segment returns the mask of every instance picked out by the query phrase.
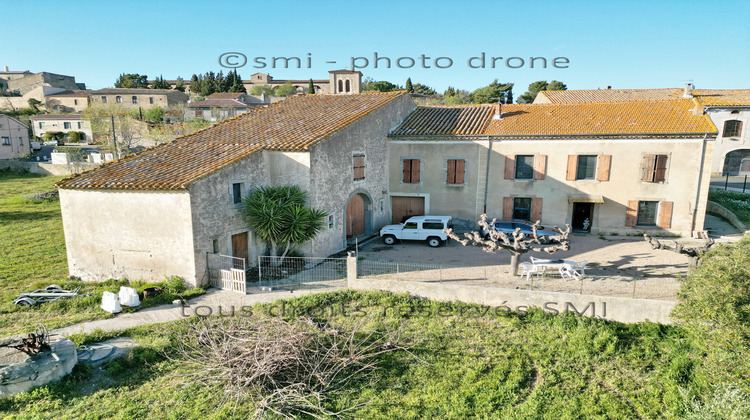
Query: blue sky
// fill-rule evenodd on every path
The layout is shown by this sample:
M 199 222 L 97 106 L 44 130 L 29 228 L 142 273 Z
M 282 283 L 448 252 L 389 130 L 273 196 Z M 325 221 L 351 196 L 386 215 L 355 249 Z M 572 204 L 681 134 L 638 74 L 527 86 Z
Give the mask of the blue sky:
M 327 70 L 350 67 L 351 57 L 366 57 L 371 62 L 374 53 L 391 58 L 391 68 L 373 68 L 372 63 L 360 70 L 366 76 L 403 85 L 407 77 L 442 91 L 449 86 L 470 90 L 489 84 L 494 79 L 515 83 L 514 93 L 517 98 L 532 81 L 556 79 L 565 82 L 569 89 L 680 87 L 691 80 L 699 88 L 750 88 L 750 27 L 747 23 L 750 7 L 748 1 L 474 1 L 280 1 L 215 2 L 185 1 L 131 1 L 127 2 L 57 1 L 12 2 L 3 7 L 3 33 L 19 35 L 4 40 L 0 55 L 0 66 L 72 75 L 92 89 L 112 86 L 119 73 L 139 73 L 171 79 L 180 76 L 188 80 L 192 74 L 220 70 L 217 60 L 221 52 L 243 52 L 251 61 L 238 71 L 245 79 L 258 70 L 278 78 L 327 78 Z M 504 59 L 497 61 L 498 68 L 471 69 L 466 60 L 485 52 L 487 57 L 522 57 L 525 65 L 515 69 L 506 67 Z M 300 57 L 304 68 L 251 68 L 254 57 Z M 435 69 L 433 60 L 425 61 L 432 68 L 423 68 L 419 58 L 423 54 L 429 58 L 446 57 L 453 59 L 451 68 Z M 409 56 L 417 61 L 412 69 L 395 68 L 395 59 Z M 529 57 L 547 57 L 549 68 L 528 68 Z M 568 68 L 552 68 L 554 57 L 569 58 Z M 309 68 L 304 64 L 309 52 L 312 62 Z M 519 66 L 521 61 L 514 59 L 509 64 Z M 400 62 L 408 67 L 409 59 Z

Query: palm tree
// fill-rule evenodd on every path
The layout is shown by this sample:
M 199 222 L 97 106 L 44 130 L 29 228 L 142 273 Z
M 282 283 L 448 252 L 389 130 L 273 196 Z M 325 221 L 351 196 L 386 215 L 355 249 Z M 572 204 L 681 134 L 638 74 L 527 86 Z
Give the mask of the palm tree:
M 327 214 L 323 211 L 306 206 L 307 194 L 295 186 L 282 186 L 278 187 L 261 187 L 255 190 L 243 200 L 244 204 L 243 214 L 258 237 L 269 245 L 270 256 L 279 256 L 278 251 L 282 246 L 284 250 L 278 263 L 282 262 L 293 245 L 300 245 L 315 237 L 322 228 Z

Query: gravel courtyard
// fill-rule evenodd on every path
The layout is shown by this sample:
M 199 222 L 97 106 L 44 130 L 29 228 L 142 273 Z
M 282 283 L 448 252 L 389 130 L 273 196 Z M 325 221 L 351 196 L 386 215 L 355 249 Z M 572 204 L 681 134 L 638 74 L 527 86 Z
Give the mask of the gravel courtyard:
M 626 237 L 616 236 L 600 238 L 596 235 L 574 235 L 570 237 L 571 241 L 570 250 L 551 254 L 531 252 L 522 256 L 521 261 L 529 261 L 529 256 L 577 261 L 588 261 L 585 278 L 581 281 L 561 279 L 557 273 L 526 279 L 509 274 L 510 253 L 504 251 L 493 254 L 484 252 L 481 248 L 461 245 L 455 241 L 448 241 L 443 247 L 431 248 L 420 242 L 405 242 L 390 246 L 385 245 L 376 237 L 359 248 L 360 265 L 377 267 L 379 260 L 399 263 L 398 274 L 391 273 L 387 276 L 416 281 L 437 281 L 508 288 L 656 299 L 675 300 L 679 284 L 679 277 L 688 273 L 688 257 L 669 251 L 653 250 L 641 237 Z M 688 246 L 702 244 L 699 240 L 676 238 Z M 436 269 L 437 266 L 450 268 Z

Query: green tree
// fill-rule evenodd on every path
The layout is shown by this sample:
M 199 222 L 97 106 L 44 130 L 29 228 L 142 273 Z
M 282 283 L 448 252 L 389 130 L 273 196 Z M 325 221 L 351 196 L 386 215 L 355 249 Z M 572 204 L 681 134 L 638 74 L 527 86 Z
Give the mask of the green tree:
M 161 107 L 154 107 L 146 110 L 143 114 L 144 119 L 152 123 L 162 123 L 164 118 L 165 112 Z
M 257 85 L 252 87 L 251 92 L 252 95 L 260 96 L 261 95 L 272 96 L 273 94 L 273 88 L 269 86 L 263 85 Z
M 471 103 L 470 94 L 467 90 L 456 89 L 452 87 L 448 87 L 444 93 L 444 103 L 447 105 L 466 104 Z
M 278 256 L 279 249 L 283 248 L 281 255 L 282 261 L 293 245 L 301 245 L 315 237 L 322 228 L 326 213 L 320 210 L 312 208 L 306 206 L 307 196 L 298 186 L 281 186 L 279 187 L 262 187 L 255 190 L 243 200 L 244 204 L 243 214 L 253 230 L 260 239 L 269 245 L 271 256 Z
M 117 88 L 149 88 L 147 75 L 133 74 L 121 74 L 116 81 L 114 86 Z
M 308 90 L 308 94 L 315 94 L 315 90 L 314 86 L 313 81 L 311 78 L 309 81 Z
M 548 83 L 548 82 L 543 80 L 541 81 L 537 81 L 530 84 L 527 91 L 518 98 L 518 103 L 532 103 L 540 91 L 547 90 L 567 90 L 567 87 L 564 83 L 554 80 Z
M 171 85 L 168 82 L 164 81 L 163 77 L 160 75 L 159 77 L 154 80 L 151 84 L 151 89 L 171 89 Z
M 277 86 L 273 89 L 273 95 L 276 96 L 287 97 L 295 95 L 297 92 L 296 88 L 290 83 L 288 82 L 281 85 Z
M 32 108 L 35 112 L 39 112 L 39 107 L 42 103 L 38 100 L 34 98 L 29 98 L 27 102 L 28 103 L 30 108 Z
M 437 92 L 433 89 L 426 85 L 420 84 L 421 83 L 417 83 L 413 85 L 412 90 L 415 93 L 426 95 L 437 95 Z
M 477 89 L 470 94 L 470 99 L 472 103 L 490 103 L 505 102 L 506 92 L 512 88 L 514 84 L 512 83 L 499 83 L 497 78 L 487 86 Z
M 405 89 L 407 93 L 412 93 L 414 92 L 414 88 L 412 82 L 410 78 L 407 78 Z
M 242 80 L 241 76 L 238 74 L 236 68 L 233 73 L 231 71 L 229 77 L 231 81 L 228 92 L 235 92 L 240 93 L 238 92 L 246 93 L 246 89 Z
M 389 82 L 385 81 L 370 81 L 361 87 L 363 91 L 371 91 L 388 92 L 398 90 L 399 86 Z
M 177 77 L 176 82 L 174 89 L 180 91 L 184 93 L 186 89 L 186 87 L 184 81 L 181 77 Z
M 72 142 L 76 142 L 80 141 L 80 136 L 79 132 L 75 131 L 71 131 L 69 132 L 68 133 L 68 141 Z

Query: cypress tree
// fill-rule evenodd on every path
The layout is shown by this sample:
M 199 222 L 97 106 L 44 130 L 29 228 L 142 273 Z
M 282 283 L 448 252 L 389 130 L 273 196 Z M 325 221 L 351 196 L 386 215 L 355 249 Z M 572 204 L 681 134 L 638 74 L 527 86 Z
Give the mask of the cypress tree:
M 309 81 L 308 89 L 308 93 L 310 94 L 314 94 L 315 92 L 313 81 L 311 78 Z
M 411 79 L 409 78 L 407 78 L 406 85 L 405 90 L 406 88 L 406 92 L 411 93 L 415 92 L 414 91 L 413 85 Z

